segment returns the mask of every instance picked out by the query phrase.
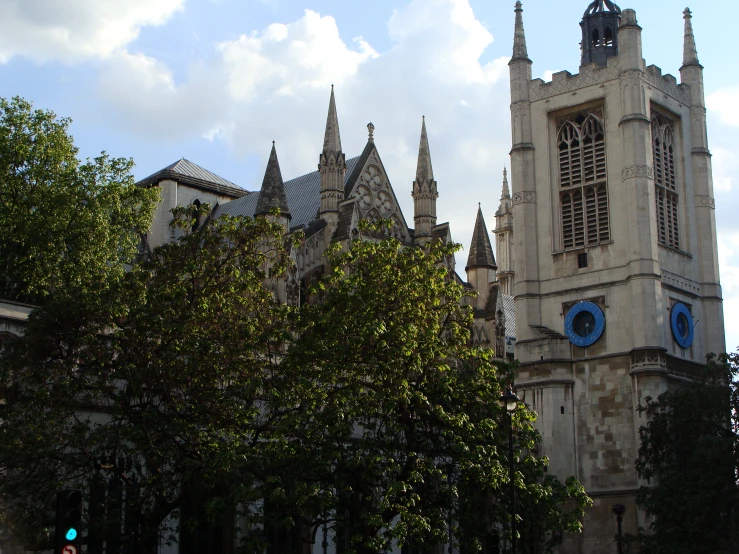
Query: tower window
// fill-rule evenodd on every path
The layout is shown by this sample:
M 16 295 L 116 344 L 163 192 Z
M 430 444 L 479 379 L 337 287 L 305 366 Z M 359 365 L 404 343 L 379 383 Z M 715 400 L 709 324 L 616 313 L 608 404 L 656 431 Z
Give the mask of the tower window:
M 671 121 L 659 114 L 655 114 L 651 120 L 654 176 L 656 199 L 656 213 L 658 242 L 663 245 L 680 249 L 678 215 L 678 192 L 676 180 L 674 126 Z
M 600 38 L 599 31 L 598 29 L 594 29 L 592 32 L 592 43 L 594 47 L 598 46 L 600 42 Z
M 565 249 L 597 244 L 610 240 L 606 170 L 605 139 L 602 121 L 597 113 L 581 113 L 566 120 L 561 124 L 558 135 L 560 199 L 561 208 L 562 244 Z
M 614 45 L 613 44 L 613 33 L 611 28 L 607 26 L 604 31 L 604 45 L 609 47 Z

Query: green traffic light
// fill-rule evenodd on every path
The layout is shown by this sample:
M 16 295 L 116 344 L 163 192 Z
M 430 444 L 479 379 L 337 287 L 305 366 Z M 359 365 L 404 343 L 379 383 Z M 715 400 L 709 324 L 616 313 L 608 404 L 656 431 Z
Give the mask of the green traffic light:
M 75 540 L 77 536 L 77 530 L 74 528 L 69 528 L 65 534 L 65 538 L 70 541 Z

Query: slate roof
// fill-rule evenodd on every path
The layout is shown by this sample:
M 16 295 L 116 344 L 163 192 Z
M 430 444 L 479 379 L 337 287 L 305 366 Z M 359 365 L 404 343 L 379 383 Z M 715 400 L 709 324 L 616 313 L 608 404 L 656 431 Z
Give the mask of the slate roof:
M 291 228 L 300 228 L 317 218 L 320 205 L 320 174 L 318 170 L 284 182 L 284 187 L 288 206 L 292 217 Z M 224 214 L 254 216 L 256 208 L 258 194 L 252 193 L 247 196 L 219 205 L 214 213 L 214 218 Z M 349 176 L 354 172 L 356 167 L 361 160 L 361 156 L 346 160 L 347 168 L 346 175 Z M 345 177 L 345 188 L 349 178 Z
M 516 338 L 516 329 L 515 308 L 514 297 L 509 295 L 502 294 L 501 296 L 503 304 L 503 309 L 505 317 L 505 333 L 507 338 L 509 337 Z
M 249 192 L 232 182 L 211 172 L 196 164 L 183 158 L 135 183 L 140 186 L 149 186 L 163 180 L 172 180 L 208 191 L 238 198 L 248 195 Z
M 479 206 L 476 221 L 473 233 L 466 269 L 478 267 L 484 267 L 497 268 L 488 232 L 485 223 L 481 209 Z

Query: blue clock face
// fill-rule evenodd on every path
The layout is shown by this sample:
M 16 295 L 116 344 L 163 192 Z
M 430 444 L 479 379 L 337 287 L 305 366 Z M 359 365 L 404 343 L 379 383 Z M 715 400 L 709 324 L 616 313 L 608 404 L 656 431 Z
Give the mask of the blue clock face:
M 694 328 L 691 314 L 689 308 L 683 303 L 679 302 L 672 306 L 670 317 L 670 321 L 672 334 L 675 341 L 681 348 L 689 348 L 693 342 L 694 334 Z
M 571 343 L 576 346 L 585 347 L 592 345 L 600 338 L 604 330 L 605 324 L 605 318 L 603 313 L 599 306 L 591 302 L 584 301 L 576 304 L 570 308 L 565 319 L 565 332 Z

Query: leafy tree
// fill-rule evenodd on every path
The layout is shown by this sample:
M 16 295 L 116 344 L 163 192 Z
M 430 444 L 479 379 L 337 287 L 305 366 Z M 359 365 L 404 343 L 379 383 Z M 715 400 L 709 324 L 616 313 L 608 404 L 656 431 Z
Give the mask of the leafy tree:
M 639 411 L 647 417 L 647 422 L 640 430 L 641 443 L 638 454 L 637 469 L 640 477 L 649 483 L 639 490 L 638 501 L 651 517 L 651 524 L 630 540 L 640 552 L 680 554 L 731 553 L 739 551 L 739 393 L 737 386 L 738 354 L 733 354 L 709 361 L 705 374 L 678 389 L 663 393 L 656 399 L 648 398 Z
M 279 421 L 285 436 L 294 435 L 292 450 L 282 459 L 294 462 L 276 480 L 274 497 L 293 509 L 291 523 L 332 526 L 342 552 L 383 553 L 395 541 L 432 551 L 432 546 L 449 540 L 449 532 L 472 552 L 494 531 L 508 526 L 508 431 L 498 400 L 505 385 L 513 379 L 513 367 L 495 360 L 492 351 L 470 345 L 471 310 L 462 302 L 466 293 L 444 265 L 456 248 L 436 242 L 425 249 L 402 247 L 396 239 L 372 240 L 356 239 L 345 252 L 337 246 L 329 253 L 331 271 L 315 288 L 313 301 L 300 310 L 297 336 L 288 349 L 283 364 L 284 394 L 294 408 Z M 529 541 L 553 546 L 560 536 L 547 530 L 578 531 L 587 496 L 575 480 L 563 484 L 543 474 L 546 461 L 532 453 L 540 438 L 533 427 L 533 414 L 522 405 L 515 414 L 517 512 L 524 522 L 538 509 L 537 529 L 524 528 Z M 565 500 L 571 501 L 571 512 L 562 508 Z
M 133 164 L 131 160 L 109 157 L 105 154 L 82 163 L 77 158 L 77 149 L 69 132 L 70 119 L 59 118 L 51 111 L 33 110 L 30 103 L 16 97 L 9 101 L 0 97 L 0 216 L 0 298 L 35 303 L 43 302 L 53 290 L 73 295 L 89 289 L 108 285 L 124 273 L 124 264 L 133 260 L 140 238 L 138 231 L 148 229 L 158 191 L 136 187 L 130 172 Z
M 266 277 L 267 267 L 275 280 L 283 272 L 287 260 L 282 227 L 267 220 L 223 217 L 198 232 L 156 249 L 150 260 L 134 267 L 123 279 L 96 295 L 55 298 L 32 314 L 25 335 L 10 345 L 0 364 L 0 381 L 10 384 L 0 426 L 0 518 L 3 530 L 29 543 L 38 543 L 46 493 L 63 487 L 80 487 L 92 502 L 101 481 L 120 478 L 131 494 L 127 494 L 127 526 L 137 529 L 146 552 L 154 552 L 159 533 L 171 516 L 182 515 L 185 522 L 194 497 L 211 505 L 214 518 L 229 512 L 229 497 L 252 485 L 253 475 L 265 461 L 258 436 L 268 425 L 269 412 L 261 410 L 259 403 L 271 386 L 270 367 L 277 364 L 288 308 L 276 305 Z M 180 209 L 175 220 L 184 230 L 192 227 L 188 209 Z M 110 505 L 107 526 L 118 508 Z

